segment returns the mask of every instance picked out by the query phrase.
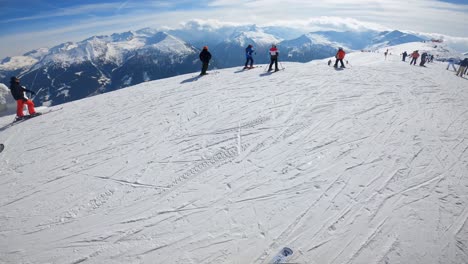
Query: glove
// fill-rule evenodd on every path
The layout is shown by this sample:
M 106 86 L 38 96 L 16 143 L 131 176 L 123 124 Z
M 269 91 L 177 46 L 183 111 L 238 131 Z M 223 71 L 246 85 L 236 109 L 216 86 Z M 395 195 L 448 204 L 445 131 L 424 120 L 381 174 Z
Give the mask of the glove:
M 24 98 L 22 99 L 24 103 L 25 103 L 29 100 Z

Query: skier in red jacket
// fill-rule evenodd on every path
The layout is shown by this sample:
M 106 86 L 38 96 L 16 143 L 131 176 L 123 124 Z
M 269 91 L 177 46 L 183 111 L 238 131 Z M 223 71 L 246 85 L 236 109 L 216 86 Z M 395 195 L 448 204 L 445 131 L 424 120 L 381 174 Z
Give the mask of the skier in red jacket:
M 338 62 L 342 63 L 341 64 L 341 68 L 345 68 L 343 61 L 344 58 L 346 53 L 344 52 L 343 48 L 340 47 L 338 51 L 335 56 L 336 60 L 334 66 L 336 69 L 338 65 Z
M 278 66 L 278 60 L 279 52 L 276 46 L 276 45 L 273 44 L 271 48 L 269 49 L 270 59 L 270 63 L 268 71 L 272 71 L 272 67 L 274 63 L 275 65 L 275 72 L 278 71 L 279 71 Z

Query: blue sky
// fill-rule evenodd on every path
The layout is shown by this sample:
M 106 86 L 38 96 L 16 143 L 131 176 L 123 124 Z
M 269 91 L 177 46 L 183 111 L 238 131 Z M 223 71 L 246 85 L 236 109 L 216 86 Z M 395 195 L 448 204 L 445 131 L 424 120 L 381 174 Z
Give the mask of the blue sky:
M 42 47 L 49 47 L 68 41 L 79 41 L 94 35 L 100 35 L 139 29 L 146 27 L 162 28 L 167 27 L 178 27 L 182 23 L 193 19 L 210 21 L 214 23 L 254 23 L 260 25 L 285 25 L 302 28 L 306 31 L 325 29 L 345 30 L 382 29 L 396 29 L 447 35 L 457 41 L 464 41 L 468 36 L 465 21 L 468 21 L 468 0 L 323 0 L 319 1 L 301 0 L 205 0 L 192 1 L 184 0 L 160 1 L 138 0 L 117 1 L 113 0 L 90 0 L 68 1 L 44 0 L 0 0 L 0 42 L 3 46 L 0 50 L 0 58 L 22 54 L 30 50 Z

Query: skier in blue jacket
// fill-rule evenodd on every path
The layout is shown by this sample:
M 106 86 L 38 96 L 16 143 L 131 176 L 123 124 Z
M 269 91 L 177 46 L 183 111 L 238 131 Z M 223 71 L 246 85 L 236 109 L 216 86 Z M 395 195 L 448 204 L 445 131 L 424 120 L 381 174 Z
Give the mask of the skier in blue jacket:
M 253 68 L 253 57 L 254 49 L 252 45 L 247 45 L 249 46 L 245 49 L 246 55 L 246 60 L 244 69 L 249 69 Z M 249 61 L 250 63 L 250 67 L 248 67 Z

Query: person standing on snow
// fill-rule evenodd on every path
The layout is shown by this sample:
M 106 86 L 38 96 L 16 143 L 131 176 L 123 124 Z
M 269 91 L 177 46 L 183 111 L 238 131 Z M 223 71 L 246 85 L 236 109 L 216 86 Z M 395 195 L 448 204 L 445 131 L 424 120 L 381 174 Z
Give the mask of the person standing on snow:
M 276 45 L 273 44 L 269 51 L 270 57 L 270 63 L 268 71 L 272 71 L 273 62 L 275 65 L 275 72 L 278 71 L 279 71 L 278 66 L 278 62 L 279 52 L 276 46 Z
M 249 46 L 245 49 L 246 55 L 246 60 L 244 69 L 253 68 L 253 57 L 254 49 L 252 45 L 247 45 Z M 248 67 L 249 61 L 250 63 L 250 67 Z
M 419 54 L 417 49 L 416 51 L 414 51 L 411 55 L 412 59 L 410 63 L 410 65 L 414 64 L 415 66 L 417 62 L 418 57 L 419 59 Z
M 384 52 L 385 59 L 386 61 L 388 53 L 388 49 Z
M 419 65 L 425 67 L 425 65 L 424 65 L 426 62 L 427 57 L 427 53 L 425 51 L 421 56 L 421 60 Z
M 205 75 L 207 75 L 207 72 L 206 72 L 208 68 L 209 62 L 210 61 L 212 56 L 210 52 L 208 50 L 208 46 L 204 46 L 203 49 L 199 55 L 199 57 L 202 62 L 202 69 L 200 75 L 200 76 Z
M 344 52 L 343 48 L 339 47 L 338 51 L 335 56 L 336 60 L 334 66 L 334 68 L 337 68 L 338 66 L 338 62 L 342 63 L 341 64 L 341 68 L 345 68 L 343 61 L 344 58 L 346 53 Z
M 465 72 L 465 70 L 468 66 L 468 58 L 465 58 L 464 60 L 460 62 L 460 66 L 456 74 L 457 76 L 462 77 Z
M 404 51 L 404 53 L 402 55 L 402 61 L 404 61 L 405 63 L 406 59 L 406 58 L 408 55 L 406 51 Z
M 17 113 L 16 120 L 20 120 L 24 118 L 24 116 L 23 109 L 25 104 L 27 105 L 29 114 L 31 116 L 40 115 L 40 113 L 37 113 L 34 108 L 34 104 L 33 101 L 26 97 L 28 96 L 24 93 L 29 92 L 33 95 L 36 93 L 32 91 L 27 89 L 23 86 L 20 85 L 20 79 L 16 77 L 12 76 L 10 80 L 10 90 L 13 97 L 16 100 L 17 104 Z
M 449 58 L 448 60 L 448 64 L 446 70 L 449 70 L 449 67 L 452 66 L 453 70 L 456 71 L 457 71 L 456 67 L 455 66 L 455 59 L 453 58 Z

